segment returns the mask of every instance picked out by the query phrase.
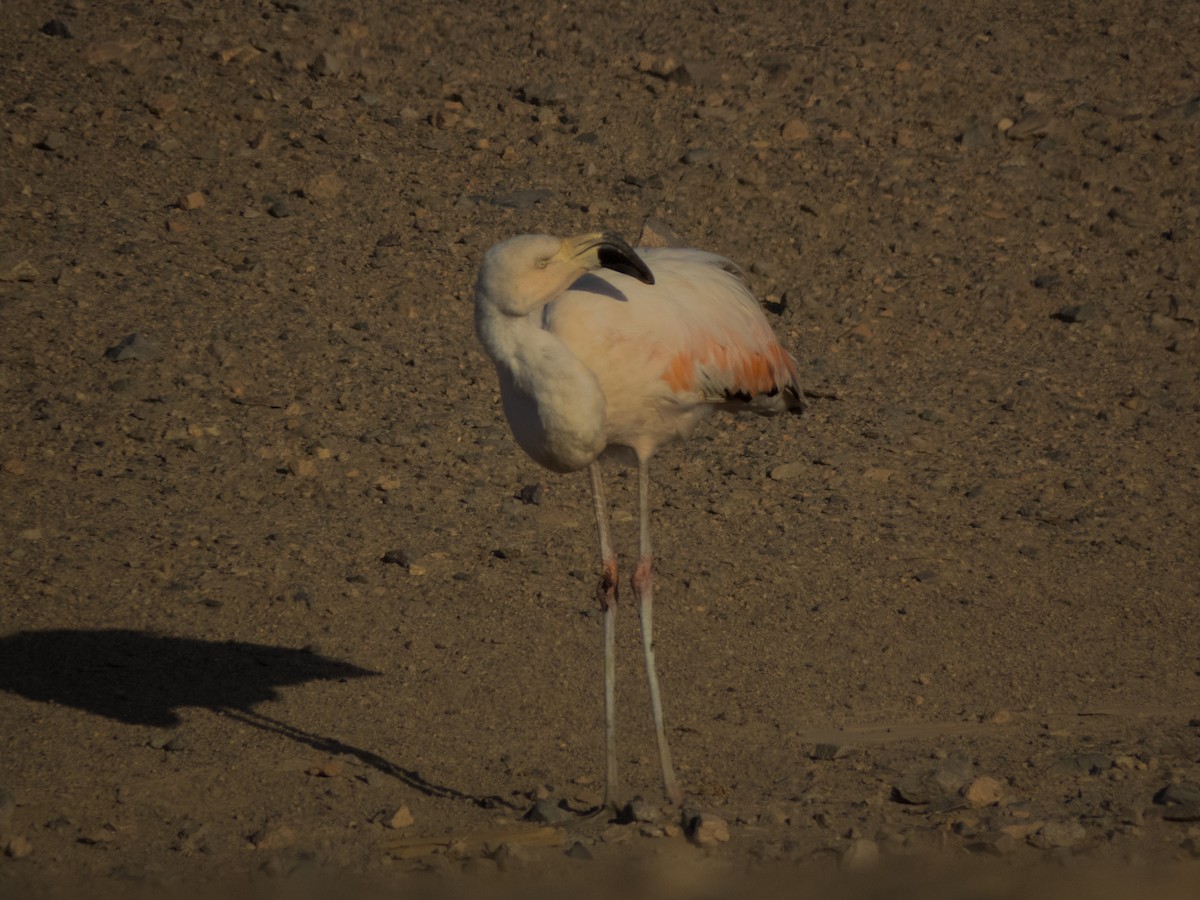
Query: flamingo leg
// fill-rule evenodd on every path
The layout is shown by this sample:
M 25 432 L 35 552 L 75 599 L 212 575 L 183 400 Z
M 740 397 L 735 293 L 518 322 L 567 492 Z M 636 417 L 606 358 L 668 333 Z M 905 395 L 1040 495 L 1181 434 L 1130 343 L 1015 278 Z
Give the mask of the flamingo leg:
M 649 472 L 648 461 L 639 458 L 638 469 L 640 523 L 639 561 L 632 577 L 632 586 L 640 620 L 646 672 L 655 729 L 661 764 L 664 789 L 669 800 L 677 806 L 682 805 L 683 796 L 676 779 L 664 724 L 660 690 L 656 670 L 652 632 L 653 596 L 653 557 L 650 536 Z
M 606 771 L 604 808 L 615 808 L 619 801 L 617 795 L 619 790 L 616 761 L 615 724 L 615 614 L 618 595 L 618 568 L 610 537 L 607 506 L 599 461 L 594 461 L 589 468 L 596 516 L 602 570 L 597 592 L 597 599 L 603 614 L 604 648 L 604 678 Z

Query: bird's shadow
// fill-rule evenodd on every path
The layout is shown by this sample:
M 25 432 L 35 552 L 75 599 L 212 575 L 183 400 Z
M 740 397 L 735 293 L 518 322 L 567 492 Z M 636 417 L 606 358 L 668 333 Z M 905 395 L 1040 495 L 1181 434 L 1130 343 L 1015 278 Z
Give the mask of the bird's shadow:
M 318 680 L 344 680 L 380 674 L 312 651 L 257 644 L 168 636 L 133 630 L 63 630 L 21 631 L 0 638 L 0 688 L 34 701 L 68 706 L 127 724 L 166 728 L 182 724 L 178 710 L 187 707 L 202 708 L 290 738 L 326 753 L 347 754 L 427 795 L 466 800 L 485 807 L 509 804 L 498 797 L 478 797 L 429 780 L 372 752 L 282 722 L 253 709 L 257 704 L 278 698 L 278 688 Z
M 628 296 L 616 286 L 604 279 L 591 273 L 586 273 L 571 284 L 571 291 L 592 293 L 622 302 L 628 302 Z

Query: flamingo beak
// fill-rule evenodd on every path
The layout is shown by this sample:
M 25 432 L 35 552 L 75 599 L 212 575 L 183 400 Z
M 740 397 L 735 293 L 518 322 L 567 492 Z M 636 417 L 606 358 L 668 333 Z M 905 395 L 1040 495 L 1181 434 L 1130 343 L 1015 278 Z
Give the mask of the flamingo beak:
M 566 240 L 566 254 L 578 260 L 589 270 L 603 267 L 632 277 L 645 284 L 654 285 L 654 277 L 649 268 L 626 241 L 614 233 L 593 233 Z

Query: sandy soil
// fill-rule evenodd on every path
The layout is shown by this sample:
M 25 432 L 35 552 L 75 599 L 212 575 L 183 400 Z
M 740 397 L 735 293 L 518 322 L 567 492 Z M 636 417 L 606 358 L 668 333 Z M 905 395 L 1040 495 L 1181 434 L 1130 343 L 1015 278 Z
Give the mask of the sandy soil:
M 1047 884 L 1029 873 L 1116 871 L 1190 890 L 1200 855 L 1200 349 L 1200 7 L 1186 3 L 758 3 L 390 4 L 372 0 L 125 4 L 5 0 L 0 26 L 0 890 L 74 883 L 157 886 L 221 876 L 275 883 L 330 876 L 385 887 L 429 872 L 484 881 L 544 873 L 592 880 L 624 866 L 689 876 L 796 873 L 822 897 L 912 883 L 917 859 L 954 873 L 920 896 L 957 896 L 963 884 Z M 514 232 L 614 229 L 634 240 L 650 218 L 741 264 L 814 397 L 802 420 L 719 419 L 655 460 L 658 654 L 670 732 L 689 806 L 706 826 L 688 837 L 675 814 L 626 824 L 571 814 L 597 801 L 602 777 L 600 628 L 587 478 L 543 473 L 513 445 L 499 410 L 495 375 L 472 335 L 471 284 L 483 250 Z M 632 614 L 620 621 L 620 752 L 630 796 L 660 796 Z M 618 546 L 629 561 L 635 545 L 634 478 L 611 474 Z

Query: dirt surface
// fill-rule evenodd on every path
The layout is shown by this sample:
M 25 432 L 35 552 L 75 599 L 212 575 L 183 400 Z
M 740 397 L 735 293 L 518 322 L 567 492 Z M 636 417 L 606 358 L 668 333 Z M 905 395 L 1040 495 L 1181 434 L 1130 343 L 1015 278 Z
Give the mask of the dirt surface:
M 424 872 L 506 879 L 518 872 L 595 878 L 608 864 L 668 873 L 809 872 L 825 896 L 911 882 L 914 859 L 953 867 L 941 897 L 968 883 L 1010 884 L 1024 873 L 1114 866 L 1190 890 L 1200 854 L 1200 342 L 1200 7 L 1187 3 L 750 3 L 396 4 L 377 2 L 3 2 L 0 27 L 0 891 L 97 879 L 119 885 L 333 876 L 385 887 Z M 648 218 L 740 263 L 813 396 L 803 419 L 719 419 L 655 459 L 658 655 L 671 739 L 696 830 L 689 839 L 675 815 L 625 825 L 574 816 L 535 827 L 522 817 L 596 804 L 602 781 L 601 640 L 588 479 L 543 473 L 513 445 L 499 409 L 496 376 L 473 338 L 471 286 L 483 250 L 512 233 L 614 229 L 635 240 Z M 658 801 L 658 774 L 633 618 L 626 606 L 619 624 L 619 751 L 628 794 Z M 635 480 L 616 470 L 609 476 L 620 552 L 635 552 Z

